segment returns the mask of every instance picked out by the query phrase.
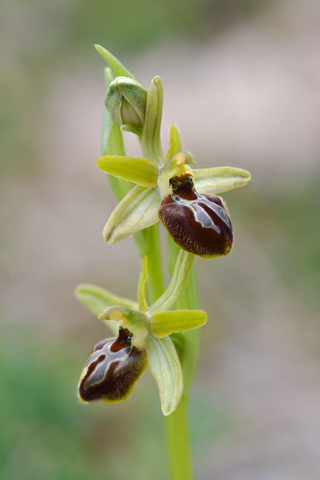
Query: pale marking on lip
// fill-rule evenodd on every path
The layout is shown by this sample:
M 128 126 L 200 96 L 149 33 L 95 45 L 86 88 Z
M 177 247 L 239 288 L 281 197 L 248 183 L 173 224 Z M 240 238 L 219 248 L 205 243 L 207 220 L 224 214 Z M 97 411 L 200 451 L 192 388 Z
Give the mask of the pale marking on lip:
M 203 207 L 199 202 L 205 202 L 207 207 L 225 223 L 227 227 L 230 227 L 230 224 L 228 215 L 223 208 L 208 199 L 202 195 L 197 193 L 197 200 L 189 200 L 182 198 L 178 195 L 172 195 L 172 199 L 177 203 L 191 209 L 193 213 L 196 222 L 200 224 L 203 228 L 207 228 L 215 230 L 219 234 L 221 233 L 221 229 L 216 225 L 211 217 L 207 211 Z
M 89 381 L 90 383 L 87 388 L 103 383 L 111 365 L 114 362 L 120 362 L 127 359 L 131 352 L 125 352 L 121 355 L 119 355 L 119 351 L 115 352 L 111 351 L 110 348 L 111 344 L 106 347 L 107 352 L 103 349 L 105 348 L 97 350 L 97 354 L 95 358 L 93 358 L 83 374 L 82 378 L 86 377 L 88 370 L 91 364 L 97 360 L 101 355 L 105 354 L 105 359 L 97 364 L 86 380 L 85 379 L 84 389 L 86 389 L 86 385 Z M 97 375 L 99 379 L 95 382 L 90 381 L 94 375 Z M 101 368 L 102 370 L 102 375 L 100 379 L 98 373 Z M 117 357 L 112 359 L 112 356 Z M 106 365 L 106 363 L 108 357 L 108 361 Z

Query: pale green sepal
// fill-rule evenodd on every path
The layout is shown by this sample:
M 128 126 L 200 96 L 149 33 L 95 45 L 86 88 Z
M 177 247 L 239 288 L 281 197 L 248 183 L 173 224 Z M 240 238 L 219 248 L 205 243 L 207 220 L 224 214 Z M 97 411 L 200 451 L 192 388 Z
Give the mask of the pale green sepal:
M 148 366 L 151 373 L 155 379 L 158 385 L 162 413 L 166 416 L 170 414 L 177 409 L 183 393 L 183 376 L 180 362 L 175 348 L 172 341 L 169 337 L 161 338 L 156 338 L 149 334 L 146 341 L 146 349 L 148 360 Z
M 118 59 L 107 50 L 103 47 L 97 44 L 93 45 L 97 51 L 101 56 L 108 64 L 115 76 L 124 76 L 129 77 L 133 79 L 137 79 L 136 78 Z
M 141 141 L 141 147 L 144 156 L 154 162 L 159 166 L 163 164 L 163 155 L 160 137 L 160 132 L 162 115 L 163 95 L 163 90 L 161 80 L 159 76 L 155 76 L 148 90 L 146 112 L 145 120 L 142 132 Z
M 247 171 L 239 168 L 231 167 L 213 167 L 215 168 L 201 169 L 197 169 L 193 170 L 196 190 L 200 193 L 213 194 L 218 194 L 230 190 L 244 186 L 250 181 L 251 177 L 250 173 Z
M 170 283 L 163 295 L 152 305 L 147 313 L 149 319 L 155 312 L 169 310 L 172 308 L 179 298 L 184 288 L 194 257 L 194 255 L 184 250 L 180 250 L 176 262 L 175 266 Z
M 142 267 L 139 280 L 137 292 L 137 298 L 139 306 L 139 310 L 143 312 L 145 312 L 148 310 L 148 306 L 146 298 L 146 289 L 148 277 L 148 258 L 145 254 L 142 258 Z
M 169 161 L 174 155 L 181 151 L 182 151 L 182 145 L 180 137 L 179 131 L 175 125 L 171 124 L 170 126 L 169 133 L 169 147 L 165 160 L 165 162 Z
M 205 324 L 207 320 L 207 316 L 206 312 L 199 310 L 175 310 L 173 311 L 157 312 L 152 315 L 149 322 L 150 332 L 156 337 L 161 338 L 175 333 L 184 332 L 201 326 Z
M 75 291 L 75 295 L 80 302 L 84 305 L 97 317 L 108 307 L 115 304 L 123 306 L 128 308 L 137 309 L 138 307 L 137 303 L 129 299 L 115 295 L 107 290 L 98 286 L 90 284 L 81 284 L 76 287 Z M 111 330 L 115 334 L 117 334 L 119 327 L 119 323 L 115 321 L 109 321 L 107 325 Z
M 111 155 L 107 155 L 97 159 L 97 167 L 104 172 L 130 181 L 146 187 L 151 187 L 157 184 L 158 168 L 153 162 L 143 158 L 137 158 L 125 156 Z
M 104 228 L 103 233 L 105 240 L 108 244 L 114 244 L 140 230 L 155 224 L 159 220 L 158 216 L 158 212 L 161 202 L 160 193 L 156 187 L 148 188 L 137 185 L 127 194 L 114 210 Z
M 76 287 L 75 291 L 75 295 L 80 302 L 84 305 L 97 317 L 103 313 L 108 307 L 115 305 L 119 305 L 126 308 L 137 310 L 138 306 L 137 302 L 133 301 L 133 300 L 118 296 L 107 290 L 101 287 L 91 284 L 81 284 Z
M 164 198 L 172 193 L 170 183 L 170 179 L 176 176 L 182 176 L 188 174 L 193 177 L 193 170 L 187 164 L 195 165 L 196 163 L 193 156 L 190 152 L 184 151 L 179 151 L 168 161 L 164 164 L 160 171 L 158 178 L 158 184 L 161 194 L 162 198 Z
M 110 83 L 105 101 L 105 104 L 114 122 L 120 126 L 124 124 L 128 124 L 140 129 L 143 127 L 145 118 L 147 98 L 147 90 L 137 81 L 122 75 L 121 77 L 116 77 L 115 80 Z

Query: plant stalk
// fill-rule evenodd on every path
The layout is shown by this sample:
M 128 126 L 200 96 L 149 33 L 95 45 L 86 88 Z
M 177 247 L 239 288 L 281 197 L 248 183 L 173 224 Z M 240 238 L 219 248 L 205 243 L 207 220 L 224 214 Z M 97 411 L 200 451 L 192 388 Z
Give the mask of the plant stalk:
M 199 329 L 195 329 L 183 334 L 179 334 L 175 337 L 179 342 L 181 336 L 180 347 L 178 351 L 182 367 L 184 380 L 184 392 L 180 403 L 176 411 L 165 418 L 166 424 L 167 447 L 169 462 L 170 480 L 194 480 L 194 474 L 188 429 L 188 408 L 189 396 L 197 364 L 199 339 Z M 181 309 L 198 309 L 199 305 L 198 290 L 194 267 L 192 266 L 182 294 L 174 307 Z M 170 236 L 168 236 L 169 256 L 169 267 L 172 274 L 179 250 Z
M 194 480 L 191 452 L 189 444 L 189 436 L 187 426 L 187 417 L 188 397 L 184 394 L 177 410 L 170 415 L 166 417 L 166 429 L 167 447 L 169 462 L 170 480 Z

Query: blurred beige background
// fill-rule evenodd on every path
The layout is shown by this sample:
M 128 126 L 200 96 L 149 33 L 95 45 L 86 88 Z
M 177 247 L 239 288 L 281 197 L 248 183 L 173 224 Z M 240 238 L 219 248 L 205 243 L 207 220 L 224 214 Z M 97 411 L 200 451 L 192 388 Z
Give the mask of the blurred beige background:
M 72 292 L 78 283 L 91 282 L 126 296 L 135 296 L 140 263 L 131 238 L 111 248 L 105 245 L 100 231 L 115 205 L 106 178 L 94 165 L 100 153 L 100 130 L 105 91 L 103 75 L 104 62 L 92 48 L 98 42 L 118 56 L 146 87 L 157 73 L 164 83 L 163 146 L 167 145 L 169 123 L 179 126 L 184 148 L 194 153 L 199 167 L 229 165 L 249 169 L 253 180 L 248 187 L 225 194 L 235 228 L 235 244 L 232 253 L 224 259 L 196 261 L 202 307 L 209 313 L 189 417 L 198 480 L 318 480 L 320 476 L 320 328 L 319 319 L 320 249 L 320 3 L 315 0 L 234 1 L 162 0 L 156 3 L 73 0 L 69 2 L 5 1 L 0 5 L 0 62 L 1 228 L 1 320 L 0 477 L 4 480 L 125 478 L 129 467 L 133 479 L 166 479 L 163 428 L 156 385 L 146 373 L 127 402 L 116 405 L 79 405 L 75 390 L 81 369 L 95 342 L 109 335 L 105 328 L 76 301 Z M 138 142 L 126 133 L 127 154 L 139 155 Z

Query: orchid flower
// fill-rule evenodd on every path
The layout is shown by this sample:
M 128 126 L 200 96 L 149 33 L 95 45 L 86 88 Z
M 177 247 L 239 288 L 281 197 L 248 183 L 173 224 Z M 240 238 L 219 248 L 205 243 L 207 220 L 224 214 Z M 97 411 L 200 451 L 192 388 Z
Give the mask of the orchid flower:
M 170 131 L 169 150 L 164 158 L 160 141 L 160 130 L 162 113 L 163 91 L 160 77 L 156 75 L 147 91 L 120 62 L 102 47 L 96 46 L 97 50 L 108 62 L 111 69 L 117 76 L 114 80 L 110 79 L 106 100 L 106 109 L 113 122 L 124 130 L 131 131 L 139 136 L 143 156 L 138 158 L 111 154 L 102 156 L 97 162 L 98 168 L 109 175 L 133 182 L 134 188 L 130 187 L 128 192 L 113 211 L 104 228 L 103 235 L 107 244 L 114 244 L 137 232 L 155 224 L 160 219 L 177 245 L 190 253 L 209 258 L 226 254 L 231 250 L 233 235 L 229 213 L 223 201 L 217 194 L 246 185 L 250 179 L 250 173 L 240 168 L 228 167 L 217 167 L 202 169 L 193 169 L 196 162 L 192 154 L 183 150 L 177 128 L 172 124 Z M 109 128 L 110 138 L 114 132 Z M 105 144 L 111 139 L 105 138 Z
M 183 379 L 180 361 L 175 347 L 170 335 L 182 332 L 199 327 L 206 323 L 207 317 L 206 312 L 199 310 L 170 310 L 176 302 L 183 289 L 192 264 L 193 256 L 181 250 L 178 257 L 170 284 L 162 296 L 149 307 L 146 298 L 147 272 L 147 257 L 143 258 L 141 275 L 138 287 L 137 302 L 116 296 L 106 290 L 96 286 L 86 284 L 78 286 L 76 290 L 76 297 L 102 320 L 106 322 L 117 338 L 108 339 L 98 343 L 86 363 L 82 372 L 79 383 L 79 395 L 81 400 L 86 402 L 101 399 L 108 403 L 115 403 L 126 399 L 132 391 L 134 385 L 147 366 L 158 384 L 162 413 L 167 416 L 176 409 L 180 401 L 183 391 Z

